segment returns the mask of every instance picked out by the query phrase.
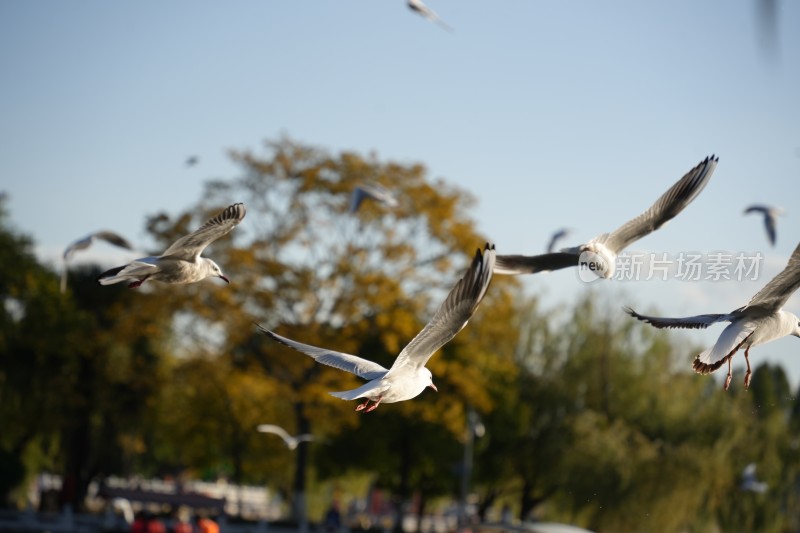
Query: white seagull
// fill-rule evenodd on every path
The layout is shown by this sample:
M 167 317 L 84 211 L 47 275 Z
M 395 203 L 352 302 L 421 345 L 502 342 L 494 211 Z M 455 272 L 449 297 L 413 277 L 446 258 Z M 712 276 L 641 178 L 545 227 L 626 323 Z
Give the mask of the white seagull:
M 781 208 L 762 205 L 754 204 L 745 209 L 744 214 L 757 213 L 762 214 L 769 242 L 774 247 L 776 240 L 776 226 L 777 216 L 782 216 L 785 211 Z
M 756 463 L 750 463 L 742 470 L 742 481 L 740 488 L 744 491 L 762 493 L 766 492 L 768 489 L 767 483 L 758 480 L 756 474 Z
M 101 274 L 97 279 L 102 286 L 130 280 L 128 288 L 136 288 L 149 279 L 169 283 L 193 283 L 214 275 L 229 283 L 229 281 L 215 262 L 200 255 L 211 242 L 227 234 L 242 221 L 246 213 L 244 204 L 238 203 L 229 206 L 208 221 L 197 230 L 177 240 L 161 256 L 151 256 L 135 260 L 129 264 L 111 269 Z
M 319 362 L 354 374 L 368 382 L 353 390 L 329 393 L 334 396 L 345 400 L 366 399 L 356 407 L 356 411 L 371 412 L 380 404 L 404 401 L 419 396 L 427 386 L 438 391 L 432 380 L 432 373 L 425 366 L 430 357 L 465 327 L 484 296 L 491 279 L 495 257 L 494 245 L 486 243 L 483 255 L 479 248 L 466 274 L 460 279 L 436 312 L 431 320 L 400 353 L 389 370 L 379 364 L 357 356 L 303 344 L 281 336 L 260 326 L 263 332 L 277 341 L 309 356 Z
M 286 445 L 291 450 L 295 450 L 298 446 L 300 442 L 309 442 L 313 440 L 312 434 L 302 434 L 295 436 L 291 436 L 286 430 L 279 426 L 270 424 L 262 424 L 256 427 L 258 431 L 264 433 L 270 433 L 275 434 L 281 437 Z
M 378 184 L 361 184 L 356 187 L 351 194 L 351 198 L 349 212 L 354 213 L 358 210 L 365 199 L 371 199 L 392 208 L 397 207 L 398 202 L 394 194 L 384 187 Z
M 786 267 L 751 298 L 747 305 L 726 314 L 709 314 L 680 318 L 664 318 L 641 315 L 628 307 L 624 309 L 632 316 L 659 328 L 673 328 L 704 329 L 717 322 L 731 322 L 723 331 L 714 346 L 697 355 L 693 363 L 694 370 L 700 374 L 714 373 L 723 363 L 728 362 L 728 372 L 724 387 L 727 391 L 731 380 L 731 359 L 739 349 L 745 348 L 744 356 L 747 366 L 744 382 L 745 388 L 749 387 L 751 375 L 749 352 L 751 347 L 790 335 L 800 337 L 800 319 L 792 313 L 781 309 L 784 304 L 800 286 L 800 244 L 791 256 Z
M 613 277 L 617 255 L 629 245 L 663 226 L 691 203 L 707 184 L 719 160 L 712 155 L 707 157 L 685 175 L 668 190 L 645 212 L 624 224 L 611 233 L 604 233 L 581 245 L 564 249 L 559 252 L 533 256 L 513 255 L 497 255 L 495 273 L 511 275 L 548 271 L 587 264 L 598 276 L 608 279 Z
M 106 230 L 101 230 L 90 234 L 70 244 L 63 252 L 63 266 L 61 280 L 61 293 L 65 292 L 66 288 L 68 262 L 76 251 L 89 248 L 95 240 L 102 240 L 118 247 L 124 248 L 129 250 L 133 250 L 133 245 L 123 237 L 114 232 Z
M 556 248 L 556 245 L 558 241 L 568 236 L 571 232 L 571 230 L 567 228 L 562 228 L 553 233 L 547 247 L 547 253 L 553 253 Z
M 410 9 L 427 19 L 440 25 L 440 26 L 448 31 L 452 31 L 452 28 L 445 23 L 437 14 L 420 0 L 407 0 L 407 4 Z

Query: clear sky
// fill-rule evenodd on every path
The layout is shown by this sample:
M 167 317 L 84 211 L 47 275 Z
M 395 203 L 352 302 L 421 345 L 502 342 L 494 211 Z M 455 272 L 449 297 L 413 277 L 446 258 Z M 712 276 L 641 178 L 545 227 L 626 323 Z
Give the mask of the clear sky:
M 762 252 L 766 260 L 755 282 L 640 281 L 593 284 L 599 294 L 642 309 L 682 315 L 729 311 L 742 305 L 785 264 L 800 235 L 800 2 L 781 1 L 773 41 L 760 32 L 756 0 L 645 2 L 631 1 L 427 0 L 454 31 L 449 32 L 411 12 L 402 0 L 249 1 L 44 1 L 0 1 L 0 189 L 9 192 L 12 222 L 36 240 L 41 257 L 55 259 L 68 243 L 96 229 L 111 228 L 147 248 L 144 216 L 163 210 L 176 213 L 199 200 L 204 179 L 236 177 L 238 169 L 226 156 L 229 149 L 261 151 L 262 141 L 283 136 L 332 150 L 374 151 L 380 159 L 424 163 L 432 173 L 471 191 L 479 200 L 473 216 L 481 230 L 505 253 L 540 253 L 553 230 L 567 225 L 574 232 L 564 245 L 575 245 L 614 228 L 644 210 L 670 185 L 705 156 L 715 152 L 721 160 L 710 184 L 691 206 L 666 227 L 634 245 L 637 250 L 668 252 Z M 531 291 L 544 293 L 550 305 L 572 300 L 587 288 L 571 270 L 526 279 Z M 800 340 L 791 337 L 752 350 L 753 361 L 774 360 L 790 370 L 795 385 L 800 377 Z M 777 246 L 770 248 L 758 219 L 741 212 L 751 202 L 775 203 L 788 211 L 779 222 Z M 707 332 L 676 333 L 691 343 L 710 344 L 723 328 L 716 326 Z M 787 308 L 800 314 L 800 298 L 794 296 Z M 184 165 L 190 155 L 200 156 L 197 166 Z

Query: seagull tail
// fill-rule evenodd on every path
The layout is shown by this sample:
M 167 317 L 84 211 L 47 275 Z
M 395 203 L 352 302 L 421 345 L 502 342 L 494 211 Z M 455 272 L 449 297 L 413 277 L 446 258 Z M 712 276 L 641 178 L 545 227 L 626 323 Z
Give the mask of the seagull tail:
M 119 267 L 113 268 L 102 273 L 96 278 L 99 284 L 104 285 L 108 285 L 121 282 L 127 278 L 117 275 L 126 267 L 124 266 Z
M 360 397 L 361 390 L 357 389 L 353 389 L 355 390 L 336 392 L 329 392 L 329 394 L 335 397 L 345 400 L 354 400 Z

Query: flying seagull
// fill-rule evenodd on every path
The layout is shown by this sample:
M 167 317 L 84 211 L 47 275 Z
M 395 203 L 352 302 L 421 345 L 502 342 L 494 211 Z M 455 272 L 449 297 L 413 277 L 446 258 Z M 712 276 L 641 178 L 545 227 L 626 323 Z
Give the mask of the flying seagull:
M 445 23 L 437 14 L 420 0 L 407 0 L 407 4 L 410 9 L 427 19 L 438 24 L 445 29 L 452 32 L 452 28 Z
M 349 212 L 354 213 L 359 209 L 364 200 L 370 199 L 392 208 L 397 207 L 398 202 L 394 194 L 383 186 L 376 184 L 361 184 L 356 187 L 351 194 L 351 198 Z
M 177 240 L 161 256 L 151 256 L 135 260 L 129 264 L 111 269 L 101 274 L 97 279 L 102 286 L 130 280 L 128 288 L 137 288 L 148 279 L 175 284 L 196 282 L 211 276 L 218 277 L 229 283 L 229 280 L 214 261 L 200 255 L 210 243 L 227 234 L 242 221 L 246 213 L 244 204 L 238 203 L 229 206 L 210 219 L 197 230 Z
M 742 481 L 740 488 L 744 491 L 762 493 L 766 492 L 768 489 L 767 483 L 758 480 L 756 473 L 756 463 L 750 463 L 742 470 Z
M 698 374 L 708 374 L 714 372 L 724 363 L 728 362 L 728 372 L 724 387 L 727 391 L 731 380 L 731 359 L 739 349 L 745 348 L 744 356 L 747 366 L 744 382 L 745 388 L 749 387 L 751 375 L 749 352 L 751 347 L 790 335 L 800 337 L 800 319 L 792 313 L 781 309 L 784 304 L 800 286 L 800 244 L 791 256 L 786 267 L 751 298 L 747 305 L 726 314 L 708 314 L 682 318 L 664 318 L 641 315 L 629 307 L 625 308 L 626 312 L 637 319 L 648 323 L 658 328 L 673 328 L 704 329 L 717 322 L 731 322 L 720 335 L 715 345 L 696 356 L 692 366 Z
M 685 175 L 668 190 L 645 212 L 624 224 L 611 233 L 604 233 L 581 245 L 561 250 L 560 252 L 532 256 L 514 255 L 497 255 L 494 273 L 512 275 L 555 270 L 568 267 L 581 266 L 586 262 L 591 262 L 591 268 L 598 276 L 609 279 L 614 276 L 616 256 L 628 246 L 634 242 L 660 228 L 689 205 L 707 184 L 719 160 L 712 155 L 707 157 Z
M 199 163 L 199 157 L 195 155 L 192 155 L 187 158 L 185 162 L 186 166 L 189 167 L 194 166 Z
M 572 231 L 566 228 L 562 228 L 553 233 L 549 242 L 547 249 L 547 253 L 552 253 L 556 249 L 556 245 L 558 241 L 568 236 Z
M 280 426 L 269 424 L 262 424 L 256 427 L 258 431 L 264 433 L 270 433 L 275 434 L 281 437 L 286 445 L 291 450 L 295 450 L 298 446 L 300 442 L 309 442 L 313 440 L 312 434 L 301 434 L 296 436 L 292 436 Z
M 116 233 L 111 231 L 104 230 L 92 233 L 72 243 L 64 250 L 63 255 L 64 266 L 62 271 L 61 284 L 61 293 L 65 292 L 66 288 L 67 274 L 67 263 L 76 251 L 86 249 L 90 247 L 95 240 L 102 240 L 118 247 L 133 250 L 133 245 L 123 237 Z
M 774 246 L 776 241 L 776 226 L 777 216 L 780 216 L 784 214 L 784 210 L 780 208 L 763 205 L 754 204 L 745 209 L 744 214 L 757 213 L 762 214 L 768 239 L 771 245 Z
M 456 284 L 431 320 L 399 354 L 390 369 L 360 357 L 300 343 L 281 336 L 260 326 L 261 330 L 276 341 L 311 357 L 320 363 L 350 372 L 367 381 L 364 385 L 352 390 L 340 392 L 330 392 L 333 396 L 346 400 L 365 399 L 356 407 L 356 411 L 371 412 L 380 404 L 404 401 L 418 396 L 427 387 L 437 390 L 432 380 L 432 373 L 424 366 L 432 355 L 464 328 L 482 300 L 492 277 L 492 269 L 495 258 L 494 246 L 487 243 L 483 253 L 478 249 L 467 272 Z

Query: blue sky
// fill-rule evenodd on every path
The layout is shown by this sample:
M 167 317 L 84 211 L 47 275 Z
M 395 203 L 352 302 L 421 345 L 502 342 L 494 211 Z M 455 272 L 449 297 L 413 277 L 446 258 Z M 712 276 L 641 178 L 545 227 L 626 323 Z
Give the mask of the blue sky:
M 776 39 L 771 49 L 762 45 L 755 0 L 690 2 L 504 1 L 428 0 L 428 4 L 455 30 L 450 33 L 407 10 L 404 0 L 248 1 L 97 2 L 0 2 L 0 184 L 10 195 L 12 222 L 36 240 L 41 257 L 52 260 L 71 241 L 99 228 L 113 228 L 147 248 L 144 217 L 161 210 L 179 212 L 199 199 L 204 179 L 237 176 L 227 150 L 261 150 L 263 140 L 285 136 L 332 150 L 374 151 L 380 159 L 425 163 L 433 176 L 458 184 L 479 198 L 473 215 L 480 229 L 505 253 L 540 253 L 553 230 L 566 225 L 575 231 L 565 245 L 574 245 L 614 228 L 647 208 L 664 190 L 705 156 L 715 152 L 721 160 L 709 186 L 690 207 L 663 229 L 635 244 L 634 249 L 673 253 L 696 251 L 763 252 L 765 269 L 756 282 L 639 282 L 594 284 L 598 293 L 625 304 L 680 315 L 728 311 L 743 304 L 785 264 L 800 235 L 800 3 L 780 1 Z M 572 271 L 527 278 L 526 284 L 552 305 L 572 300 L 586 288 Z M 800 341 L 790 337 L 753 350 L 753 361 L 772 360 L 789 368 L 796 384 L 800 376 Z M 744 206 L 755 201 L 784 206 L 788 214 L 780 222 L 777 247 L 769 248 L 757 218 L 741 216 Z M 688 343 L 712 343 L 722 327 L 683 335 Z M 183 165 L 189 155 L 201 157 L 196 167 Z M 800 298 L 794 297 L 787 307 L 800 313 Z M 96 253 L 114 255 L 100 245 Z

